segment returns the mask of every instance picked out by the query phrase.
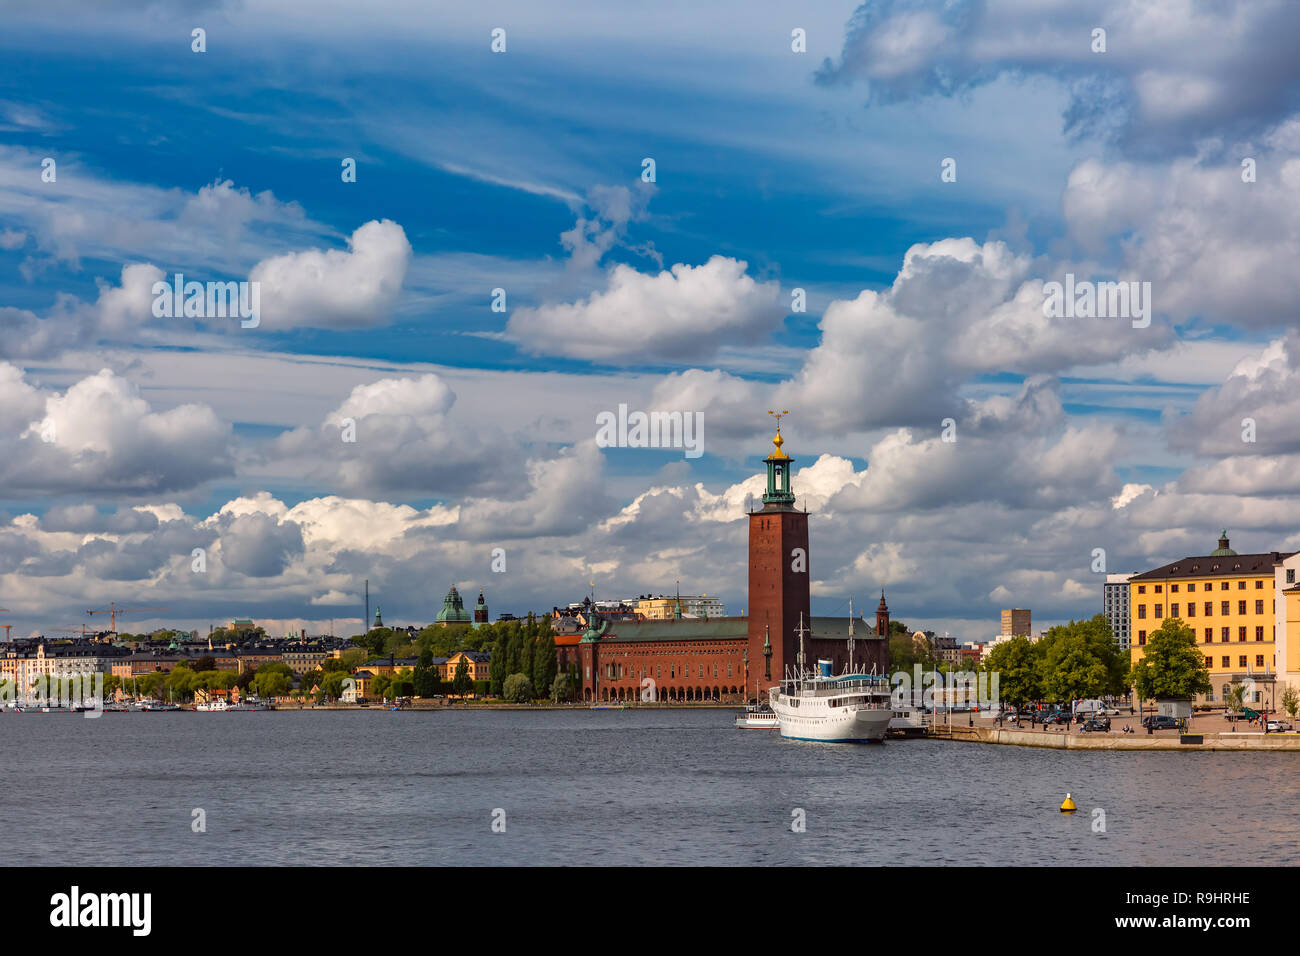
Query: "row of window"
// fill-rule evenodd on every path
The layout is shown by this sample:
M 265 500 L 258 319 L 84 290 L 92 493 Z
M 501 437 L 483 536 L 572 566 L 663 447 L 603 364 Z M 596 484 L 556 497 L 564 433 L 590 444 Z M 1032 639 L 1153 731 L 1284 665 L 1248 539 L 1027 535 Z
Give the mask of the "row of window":
M 1237 590 L 1247 590 L 1247 582 L 1240 579 L 1237 583 Z M 1264 589 L 1264 579 L 1255 579 L 1255 589 Z M 1230 581 L 1220 581 L 1220 590 L 1230 590 Z M 1186 587 L 1188 592 L 1195 592 L 1197 587 L 1196 582 L 1189 582 Z M 1170 584 L 1170 593 L 1179 593 L 1180 584 Z M 1294 569 L 1288 569 L 1288 583 L 1294 583 Z M 1162 593 L 1163 585 L 1156 583 L 1153 587 L 1154 593 Z M 1137 585 L 1138 594 L 1146 594 L 1146 585 Z M 1212 582 L 1205 582 L 1202 590 L 1211 591 L 1213 587 Z
M 1231 661 L 1230 657 L 1225 655 L 1221 657 L 1221 668 L 1225 669 L 1231 667 Z M 1264 655 L 1255 655 L 1255 667 L 1264 668 Z M 1242 655 L 1238 657 L 1238 668 L 1244 668 L 1247 666 L 1247 656 Z M 1206 656 L 1205 660 L 1207 668 L 1213 668 L 1214 664 L 1212 657 Z
M 1153 604 L 1153 618 L 1160 619 L 1164 617 L 1164 604 Z M 1181 603 L 1171 603 L 1169 607 L 1169 617 L 1180 617 Z M 1220 614 L 1227 617 L 1231 612 L 1231 601 L 1220 601 Z M 1206 601 L 1203 605 L 1203 616 L 1214 616 L 1214 602 Z M 1254 603 L 1254 614 L 1265 614 L 1265 602 L 1257 599 Z M 1185 607 L 1189 618 L 1197 616 L 1197 605 L 1193 602 L 1189 602 Z M 1238 600 L 1237 605 L 1237 614 L 1244 615 L 1248 613 L 1246 600 Z M 1147 605 L 1140 603 L 1137 607 L 1137 617 L 1144 620 L 1147 616 Z
M 1265 630 L 1263 626 L 1256 626 L 1255 631 L 1255 642 L 1265 642 Z M 1203 634 L 1203 643 L 1214 643 L 1213 628 L 1205 628 Z M 1247 642 L 1247 627 L 1242 626 L 1237 629 L 1237 642 Z M 1229 627 L 1222 627 L 1220 637 L 1220 643 L 1227 643 L 1231 641 Z M 1144 629 L 1138 632 L 1139 645 L 1145 645 L 1147 633 Z
M 622 679 L 626 677 L 637 678 L 637 672 L 635 667 L 626 668 L 623 664 L 614 662 L 604 664 L 604 677 L 611 679 Z M 670 679 L 677 679 L 679 668 L 681 678 L 691 678 L 691 669 L 689 665 L 678 666 L 674 664 L 669 666 L 670 674 Z M 653 678 L 662 679 L 663 664 L 653 666 Z M 706 667 L 702 662 L 698 667 L 698 678 L 706 678 Z M 727 677 L 732 679 L 734 666 L 733 662 L 727 662 Z M 715 662 L 712 666 L 712 678 L 719 678 L 719 666 Z M 648 677 L 647 667 L 643 664 L 640 668 L 640 678 Z

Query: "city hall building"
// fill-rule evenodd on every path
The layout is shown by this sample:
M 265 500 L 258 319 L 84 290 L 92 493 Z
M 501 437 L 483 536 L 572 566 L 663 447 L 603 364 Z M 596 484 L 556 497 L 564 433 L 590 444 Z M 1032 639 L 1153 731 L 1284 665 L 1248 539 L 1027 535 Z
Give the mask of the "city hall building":
M 888 666 L 889 611 L 882 591 L 874 628 L 860 626 L 851 639 L 846 618 L 812 617 L 810 610 L 810 553 L 807 511 L 797 509 L 790 482 L 793 460 L 783 452 L 779 424 L 772 451 L 766 459 L 767 485 L 760 508 L 749 513 L 748 616 L 697 619 L 683 618 L 679 604 L 670 620 L 608 621 L 593 613 L 584 632 L 556 639 L 561 671 L 575 664 L 584 700 L 735 701 L 762 694 L 797 666 L 800 620 L 805 628 L 804 649 L 808 667 L 828 658 L 837 674 L 849 664 L 850 645 L 855 668 L 884 674 Z

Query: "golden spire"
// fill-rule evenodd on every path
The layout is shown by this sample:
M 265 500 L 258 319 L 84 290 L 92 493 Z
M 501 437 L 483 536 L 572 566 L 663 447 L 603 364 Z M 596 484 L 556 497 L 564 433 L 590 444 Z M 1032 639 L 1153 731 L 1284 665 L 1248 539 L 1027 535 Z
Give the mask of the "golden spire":
M 784 410 L 777 412 L 773 410 L 769 410 L 769 414 L 776 417 L 777 425 L 777 432 L 773 439 L 774 449 L 770 457 L 776 459 L 785 459 L 789 457 L 782 451 L 783 439 L 780 433 L 780 420 L 782 416 L 790 414 L 788 410 Z

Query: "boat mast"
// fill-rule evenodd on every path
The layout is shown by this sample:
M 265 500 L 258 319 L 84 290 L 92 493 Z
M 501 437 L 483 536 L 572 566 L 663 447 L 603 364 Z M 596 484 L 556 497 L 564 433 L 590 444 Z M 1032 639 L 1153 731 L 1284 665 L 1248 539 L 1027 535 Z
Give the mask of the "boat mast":
M 801 681 L 806 675 L 804 644 L 804 637 L 807 632 L 807 628 L 805 627 L 803 614 L 801 611 L 800 623 L 798 631 L 799 639 L 798 670 L 798 676 Z
M 847 673 L 854 673 L 853 664 L 853 655 L 855 643 L 854 638 L 854 627 L 852 597 L 849 598 L 849 624 L 847 645 L 848 653 L 848 668 Z

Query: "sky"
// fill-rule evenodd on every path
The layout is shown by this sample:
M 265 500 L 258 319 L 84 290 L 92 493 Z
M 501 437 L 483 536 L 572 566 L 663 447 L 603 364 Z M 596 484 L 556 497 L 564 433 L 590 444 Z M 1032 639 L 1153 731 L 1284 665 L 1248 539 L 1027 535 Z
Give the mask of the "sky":
M 746 498 L 760 494 L 777 409 L 800 506 L 809 509 L 813 613 L 871 610 L 883 587 L 895 619 L 972 641 L 996 635 L 1001 607 L 1031 607 L 1036 628 L 1100 612 L 1105 572 L 1137 571 L 1212 549 L 1223 527 L 1240 553 L 1300 549 L 1293 513 L 1300 490 L 1300 61 L 1293 56 L 1300 6 L 1289 2 L 982 0 L 853 2 L 565 3 L 284 0 L 46 3 L 5 9 L 0 72 L 0 605 L 15 637 L 108 626 L 88 609 L 128 607 L 119 631 L 256 619 L 271 632 L 356 633 L 366 582 L 388 625 L 431 622 L 451 584 L 500 613 L 676 590 L 719 597 L 733 615 L 746 609 Z M 608 446 L 596 422 L 620 408 L 681 413 L 703 423 L 700 450 Z M 258 290 L 258 318 L 160 313 L 158 283 L 246 282 Z M 1126 282 L 1149 291 L 1147 317 L 1049 315 L 1050 283 Z

